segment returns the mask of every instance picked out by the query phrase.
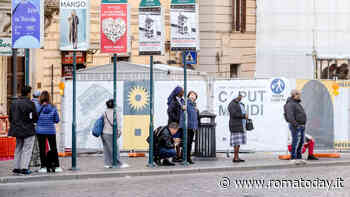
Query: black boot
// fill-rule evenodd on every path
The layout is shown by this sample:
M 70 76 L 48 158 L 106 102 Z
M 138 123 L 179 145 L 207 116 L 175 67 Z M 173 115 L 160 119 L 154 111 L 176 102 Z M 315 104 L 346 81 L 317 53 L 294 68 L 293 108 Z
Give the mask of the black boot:
M 21 169 L 13 169 L 13 171 L 12 172 L 16 174 L 20 174 L 21 173 Z
M 320 160 L 318 158 L 313 155 L 309 155 L 307 160 Z
M 178 157 L 175 157 L 171 160 L 174 162 L 182 162 L 183 161 L 182 158 Z
M 189 164 L 194 165 L 192 164 L 196 164 L 195 163 L 191 158 L 190 156 L 187 160 Z
M 163 159 L 162 165 L 165 166 L 175 166 L 175 164 L 171 162 L 166 158 L 167 159 Z
M 154 163 L 155 161 L 156 165 L 161 166 L 162 164 L 161 159 L 159 158 L 154 158 Z

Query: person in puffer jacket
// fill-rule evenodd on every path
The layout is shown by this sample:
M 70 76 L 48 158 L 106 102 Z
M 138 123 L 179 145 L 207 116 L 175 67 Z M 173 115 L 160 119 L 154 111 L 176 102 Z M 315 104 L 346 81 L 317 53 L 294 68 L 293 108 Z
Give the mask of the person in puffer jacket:
M 48 165 L 47 161 L 46 148 L 46 140 L 48 140 L 50 149 L 55 155 L 53 163 L 55 168 L 55 172 L 62 172 L 62 170 L 59 166 L 59 162 L 57 149 L 56 136 L 56 128 L 55 124 L 59 123 L 60 119 L 56 107 L 51 104 L 50 100 L 50 96 L 47 91 L 43 91 L 40 97 L 40 108 L 38 114 L 39 118 L 36 127 L 36 133 L 39 144 L 40 154 L 41 166 L 40 173 L 46 173 Z

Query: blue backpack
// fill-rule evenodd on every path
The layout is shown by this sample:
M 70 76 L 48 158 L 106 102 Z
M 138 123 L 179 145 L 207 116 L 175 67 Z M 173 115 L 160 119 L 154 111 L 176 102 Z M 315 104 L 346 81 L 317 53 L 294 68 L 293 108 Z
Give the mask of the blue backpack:
M 103 115 L 98 119 L 97 119 L 92 130 L 92 135 L 96 137 L 100 137 L 102 135 L 104 127 L 104 115 Z

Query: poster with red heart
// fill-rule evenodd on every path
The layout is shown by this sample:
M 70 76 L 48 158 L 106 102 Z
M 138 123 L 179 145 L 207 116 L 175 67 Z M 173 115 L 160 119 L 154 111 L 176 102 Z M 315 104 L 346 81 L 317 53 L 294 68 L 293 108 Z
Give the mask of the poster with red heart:
M 103 0 L 101 6 L 100 24 L 101 40 L 101 53 L 115 53 L 119 54 L 128 52 L 128 29 L 129 25 L 128 10 L 128 3 L 114 3 L 114 1 Z

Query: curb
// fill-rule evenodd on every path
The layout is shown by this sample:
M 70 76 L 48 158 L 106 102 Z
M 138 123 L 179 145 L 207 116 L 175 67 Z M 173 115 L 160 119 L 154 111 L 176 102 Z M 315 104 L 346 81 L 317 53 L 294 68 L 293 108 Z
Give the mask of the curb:
M 262 170 L 269 170 L 286 169 L 308 167 L 340 166 L 350 166 L 350 161 L 337 161 L 335 162 L 315 162 L 309 163 L 305 165 L 283 164 L 270 165 L 250 166 L 243 166 L 221 167 L 197 167 L 178 169 L 161 169 L 139 170 L 121 171 L 99 172 L 90 172 L 84 173 L 76 172 L 72 172 L 65 174 L 42 175 L 26 176 L 16 176 L 0 177 L 0 184 L 17 183 L 37 182 L 46 181 L 52 181 L 75 180 L 93 179 L 112 178 L 146 176 L 174 175 L 189 174 L 201 173 L 218 172 L 228 172 Z

